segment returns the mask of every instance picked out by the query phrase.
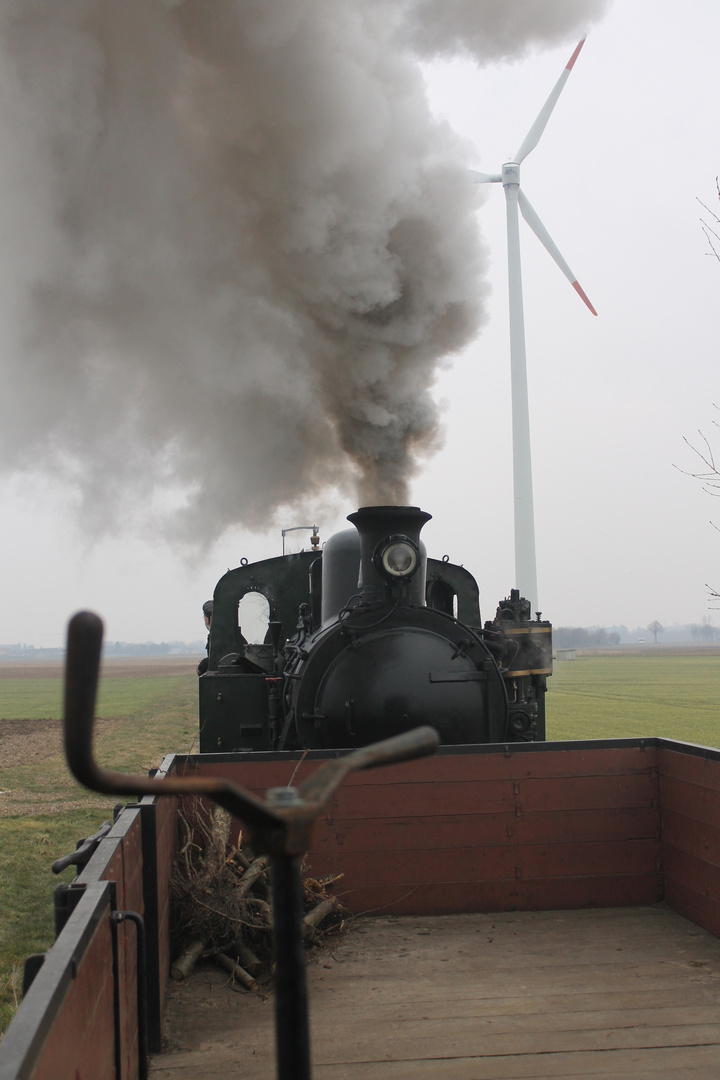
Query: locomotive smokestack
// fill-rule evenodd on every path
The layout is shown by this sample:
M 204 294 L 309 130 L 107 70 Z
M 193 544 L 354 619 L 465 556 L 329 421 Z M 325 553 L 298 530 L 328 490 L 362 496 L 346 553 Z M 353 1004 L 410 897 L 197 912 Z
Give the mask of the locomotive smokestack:
M 425 605 L 427 555 L 425 546 L 420 539 L 420 532 L 432 515 L 412 506 L 368 506 L 347 517 L 356 527 L 360 537 L 361 557 L 360 579 L 362 598 L 365 603 L 381 601 L 385 598 L 388 582 L 406 583 L 408 602 Z

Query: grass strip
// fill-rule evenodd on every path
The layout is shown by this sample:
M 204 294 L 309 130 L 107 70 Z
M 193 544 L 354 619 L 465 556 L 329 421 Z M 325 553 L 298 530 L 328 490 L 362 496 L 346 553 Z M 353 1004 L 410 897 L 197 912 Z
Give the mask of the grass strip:
M 714 655 L 608 656 L 580 656 L 574 661 L 556 663 L 547 698 L 547 731 L 549 739 L 560 740 L 658 736 L 715 747 L 720 745 L 720 657 Z
M 32 952 L 45 952 L 54 939 L 52 895 L 57 883 L 73 881 L 76 872 L 71 867 L 56 877 L 49 868 L 53 860 L 74 850 L 78 840 L 96 832 L 103 820 L 112 819 L 113 800 L 83 790 L 70 776 L 64 761 L 60 723 L 46 706 L 53 694 L 60 691 L 60 679 L 48 697 L 49 678 L 20 680 L 28 684 L 12 699 L 31 714 L 26 721 L 16 718 L 3 728 L 3 756 L 0 771 L 0 934 L 0 1033 L 5 1031 L 16 1010 L 20 994 L 24 961 Z M 97 756 L 105 765 L 139 774 L 159 764 L 169 752 L 191 752 L 197 731 L 197 678 L 196 674 L 109 679 L 99 699 L 96 745 Z M 0 680 L 0 699 L 5 700 L 5 685 L 16 680 Z

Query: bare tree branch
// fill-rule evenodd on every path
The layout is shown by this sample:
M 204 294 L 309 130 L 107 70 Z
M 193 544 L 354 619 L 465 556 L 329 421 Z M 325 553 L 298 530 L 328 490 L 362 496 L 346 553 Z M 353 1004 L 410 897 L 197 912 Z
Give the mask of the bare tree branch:
M 720 262 L 720 253 L 714 243 L 712 238 L 720 242 L 720 235 L 716 230 L 715 226 L 720 226 L 720 216 L 713 211 L 701 200 L 696 197 L 697 201 L 710 216 L 715 224 L 711 224 L 702 217 L 700 219 L 701 225 L 711 250 L 705 253 L 714 257 Z M 716 188 L 718 195 L 720 199 L 720 184 L 719 179 L 716 175 Z
M 706 471 L 696 472 L 686 470 L 674 465 L 675 468 L 683 474 L 702 481 L 704 491 L 714 497 L 720 497 L 720 467 L 715 461 L 713 449 L 707 437 L 699 429 L 698 434 L 701 441 L 701 446 L 694 445 L 687 437 L 682 437 L 685 443 L 706 467 Z M 713 426 L 720 426 L 717 421 L 713 421 Z M 714 408 L 719 408 L 715 403 Z

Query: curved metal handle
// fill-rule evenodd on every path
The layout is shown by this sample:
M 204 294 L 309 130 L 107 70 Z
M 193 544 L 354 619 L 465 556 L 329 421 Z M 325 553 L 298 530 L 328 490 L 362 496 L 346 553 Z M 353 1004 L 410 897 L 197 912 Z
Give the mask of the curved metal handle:
M 278 826 L 283 819 L 253 795 L 225 780 L 207 777 L 168 777 L 161 780 L 107 770 L 98 765 L 94 758 L 92 744 L 95 707 L 103 632 L 103 624 L 99 617 L 90 612 L 80 612 L 71 619 L 68 628 L 64 706 L 64 748 L 69 768 L 79 782 L 92 790 L 105 794 L 158 795 L 206 795 L 249 824 L 261 827 Z
M 300 785 L 300 793 L 305 801 L 317 804 L 317 813 L 351 772 L 409 760 L 433 754 L 440 744 L 439 735 L 433 727 L 423 726 L 394 737 L 360 748 L 337 760 L 328 762 L 322 766 L 310 777 Z
M 68 628 L 64 714 L 64 745 L 69 768 L 78 781 L 92 790 L 107 794 L 207 796 L 253 828 L 256 850 L 283 857 L 303 853 L 309 846 L 309 829 L 320 810 L 350 772 L 409 759 L 433 753 L 439 744 L 439 737 L 433 728 L 422 727 L 393 738 L 355 750 L 343 758 L 328 762 L 300 786 L 301 799 L 288 807 L 270 805 L 230 781 L 211 777 L 170 777 L 155 779 L 106 770 L 95 762 L 92 746 L 93 728 L 103 631 L 102 620 L 92 612 L 80 612 L 71 619 Z

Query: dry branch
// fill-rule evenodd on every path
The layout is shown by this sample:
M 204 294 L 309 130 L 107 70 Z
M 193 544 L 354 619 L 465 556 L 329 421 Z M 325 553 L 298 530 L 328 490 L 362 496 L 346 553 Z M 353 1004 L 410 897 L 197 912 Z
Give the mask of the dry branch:
M 248 973 L 254 977 L 260 974 L 263 969 L 263 963 L 247 945 L 243 941 L 241 937 L 238 937 L 233 944 L 233 952 L 237 955 L 237 959 L 239 963 Z
M 303 935 L 305 939 L 314 942 L 318 939 L 318 933 L 317 929 L 320 924 L 326 917 L 337 909 L 338 905 L 338 898 L 334 896 L 321 901 L 304 917 L 303 924 Z
M 176 981 L 182 981 L 190 975 L 200 957 L 206 949 L 207 943 L 204 939 L 197 938 L 191 941 L 184 950 L 171 967 L 171 977 Z
M 253 861 L 243 875 L 237 888 L 240 897 L 245 896 L 249 890 L 253 887 L 262 874 L 264 876 L 269 868 L 269 862 L 268 858 L 264 856 L 260 856 Z
M 256 857 L 248 847 L 242 848 L 242 833 L 236 846 L 230 842 L 231 822 L 229 815 L 220 809 L 210 810 L 199 799 L 189 808 L 188 817 L 180 816 L 183 835 L 172 879 L 173 922 L 176 951 L 182 953 L 173 967 L 173 978 L 186 979 L 200 954 L 210 955 L 229 971 L 232 964 L 234 977 L 247 987 L 243 977 L 252 981 L 271 970 L 273 915 L 268 881 L 270 866 L 266 856 Z M 320 879 L 303 876 L 303 902 L 306 913 L 303 929 L 306 945 L 319 945 L 331 922 L 333 928 L 342 922 L 339 901 L 326 890 L 341 878 Z
M 259 986 L 255 979 L 250 974 L 231 958 L 223 953 L 218 953 L 213 958 L 216 963 L 231 973 L 231 975 L 247 989 L 253 992 L 259 992 Z

